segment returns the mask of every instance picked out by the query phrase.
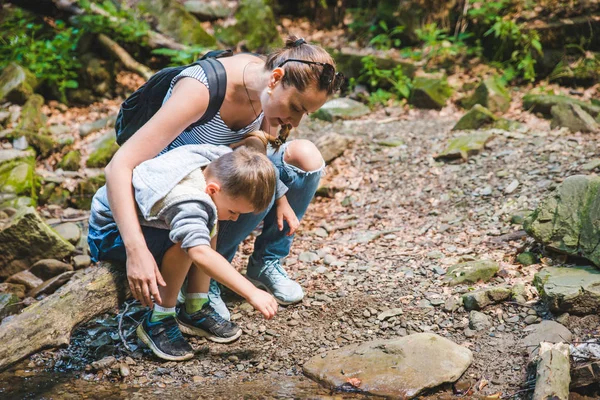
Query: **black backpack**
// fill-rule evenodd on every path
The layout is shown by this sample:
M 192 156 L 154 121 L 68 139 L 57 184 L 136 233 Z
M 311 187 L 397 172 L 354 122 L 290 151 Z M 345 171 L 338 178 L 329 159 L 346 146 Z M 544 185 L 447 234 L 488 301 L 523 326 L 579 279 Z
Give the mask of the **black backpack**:
M 210 98 L 207 109 L 202 117 L 187 129 L 206 123 L 212 119 L 219 110 L 224 100 L 227 83 L 226 73 L 222 64 L 215 59 L 233 55 L 232 50 L 217 50 L 209 52 L 192 64 L 182 66 L 166 68 L 161 70 L 155 74 L 143 85 L 125 100 L 122 104 L 115 123 L 117 142 L 120 146 L 124 143 L 148 121 L 161 108 L 165 96 L 170 87 L 173 78 L 187 68 L 196 65 L 202 66 L 208 80 Z

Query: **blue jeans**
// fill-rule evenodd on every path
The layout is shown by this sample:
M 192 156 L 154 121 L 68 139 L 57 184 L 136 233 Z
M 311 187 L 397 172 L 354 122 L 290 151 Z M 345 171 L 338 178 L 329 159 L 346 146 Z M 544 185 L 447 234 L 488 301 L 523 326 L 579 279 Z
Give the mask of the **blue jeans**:
M 284 258 L 288 255 L 294 236 L 287 236 L 290 227 L 284 221 L 284 229 L 280 232 L 277 225 L 276 209 L 274 198 L 269 207 L 259 214 L 241 214 L 237 221 L 220 221 L 217 244 L 217 251 L 231 263 L 240 243 L 258 226 L 260 222 L 264 221 L 262 232 L 256 239 L 252 256 L 252 264 L 262 266 L 266 261 Z M 283 156 L 288 143 L 286 143 L 275 153 L 269 152 L 268 156 L 279 172 L 280 179 L 289 189 L 286 194 L 287 200 L 300 221 L 303 217 L 318 187 L 321 176 L 324 170 L 324 166 L 314 171 L 304 171 L 284 161 Z

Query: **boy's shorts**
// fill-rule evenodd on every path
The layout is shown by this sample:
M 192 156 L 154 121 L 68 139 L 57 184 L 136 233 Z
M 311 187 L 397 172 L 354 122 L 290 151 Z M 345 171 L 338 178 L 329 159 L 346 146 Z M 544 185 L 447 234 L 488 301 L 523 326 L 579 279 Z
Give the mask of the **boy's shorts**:
M 103 231 L 97 230 L 90 226 L 89 228 L 88 241 L 91 257 L 94 262 L 101 261 L 112 261 L 125 264 L 127 259 L 126 254 L 126 250 L 121 236 L 119 232 L 116 228 Z M 154 257 L 159 268 L 160 268 L 164 255 L 174 244 L 169 237 L 169 230 L 149 227 L 141 226 L 143 235 L 149 250 Z

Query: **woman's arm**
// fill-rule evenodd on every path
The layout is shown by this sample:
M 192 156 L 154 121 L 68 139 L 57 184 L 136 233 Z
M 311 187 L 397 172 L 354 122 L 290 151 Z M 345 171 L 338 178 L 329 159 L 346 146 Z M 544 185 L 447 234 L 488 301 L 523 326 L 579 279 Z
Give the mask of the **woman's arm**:
M 142 162 L 155 156 L 172 141 L 188 126 L 199 119 L 207 109 L 209 97 L 208 88 L 192 78 L 183 78 L 175 87 L 172 95 L 153 117 L 119 149 L 105 169 L 107 191 L 109 203 L 127 252 L 127 270 L 129 285 L 133 296 L 143 304 L 150 306 L 152 302 L 150 295 L 154 296 L 156 303 L 161 304 L 157 284 L 165 285 L 153 257 L 147 248 L 137 216 L 132 184 L 133 169 Z

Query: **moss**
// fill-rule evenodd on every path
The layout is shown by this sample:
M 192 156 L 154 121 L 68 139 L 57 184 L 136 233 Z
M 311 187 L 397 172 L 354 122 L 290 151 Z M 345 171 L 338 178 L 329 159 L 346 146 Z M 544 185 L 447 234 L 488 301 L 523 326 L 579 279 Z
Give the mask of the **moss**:
M 451 140 L 443 151 L 434 158 L 438 159 L 451 158 L 456 158 L 460 157 L 466 160 L 468 156 L 479 152 L 493 136 L 492 134 L 484 132 L 461 136 Z
M 478 281 L 488 281 L 499 271 L 499 265 L 495 262 L 488 260 L 477 260 L 479 261 L 474 261 L 456 264 L 450 267 L 447 272 L 445 279 L 450 285 L 454 285 L 466 282 L 474 283 Z
M 30 96 L 32 96 L 36 87 L 38 82 L 33 73 L 19 65 L 15 63 L 11 63 L 3 69 L 0 75 L 0 101 L 5 99 L 11 102 L 19 104 L 25 103 Z
M 99 175 L 79 182 L 74 192 L 71 196 L 69 200 L 71 204 L 75 207 L 79 209 L 89 209 L 91 205 L 91 201 L 93 196 L 99 188 L 105 184 L 106 180 L 104 175 Z
M 548 117 L 551 116 L 551 110 L 553 106 L 560 104 L 578 104 L 582 109 L 595 118 L 600 115 L 600 106 L 594 105 L 571 97 L 559 95 L 547 95 L 529 94 L 523 97 L 523 108 L 532 112 L 538 112 L 543 114 Z
M 525 266 L 527 266 L 538 263 L 537 258 L 537 257 L 534 253 L 528 252 L 524 252 L 520 254 L 516 257 L 516 261 L 521 264 Z
M 81 156 L 79 151 L 73 150 L 67 153 L 63 158 L 58 165 L 61 168 L 68 171 L 75 171 L 79 170 L 80 166 Z
M 414 78 L 412 92 L 409 103 L 419 108 L 436 109 L 440 109 L 445 106 L 448 99 L 449 99 L 453 92 L 452 88 L 448 84 L 446 79 L 420 77 Z
M 108 136 L 100 142 L 96 150 L 91 153 L 86 163 L 87 167 L 94 168 L 103 168 L 108 164 L 119 147 L 115 140 L 113 136 Z
M 16 128 L 20 130 L 29 131 L 37 133 L 38 131 L 46 126 L 46 116 L 42 112 L 42 107 L 44 104 L 44 98 L 38 94 L 34 94 L 28 98 L 21 111 L 21 119 Z
M 17 195 L 22 195 L 29 196 L 34 199 L 36 198 L 37 187 L 39 184 L 35 170 L 35 160 L 31 157 L 6 162 L 0 165 L 0 192 L 7 193 L 13 193 Z
M 486 125 L 488 125 L 498 120 L 498 118 L 489 110 L 483 106 L 479 104 L 475 104 L 455 125 L 452 129 L 455 130 L 474 130 L 479 129 Z
M 479 104 L 485 107 L 493 113 L 502 112 L 506 112 L 510 105 L 510 96 L 503 82 L 497 77 L 493 77 L 484 80 L 475 90 L 471 97 L 464 101 L 464 106 L 467 108 L 472 108 L 475 104 Z

